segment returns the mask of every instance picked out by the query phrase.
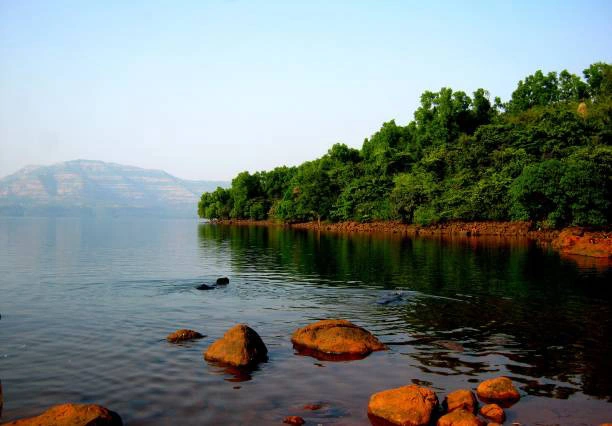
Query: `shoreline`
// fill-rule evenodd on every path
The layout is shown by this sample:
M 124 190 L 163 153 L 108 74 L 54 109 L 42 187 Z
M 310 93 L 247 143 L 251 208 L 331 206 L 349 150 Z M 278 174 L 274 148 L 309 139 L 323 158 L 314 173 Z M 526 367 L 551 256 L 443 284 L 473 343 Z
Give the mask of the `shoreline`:
M 594 231 L 579 227 L 570 227 L 559 230 L 534 230 L 531 222 L 522 221 L 512 222 L 459 221 L 443 223 L 424 227 L 412 224 L 407 224 L 397 221 L 388 221 L 361 223 L 352 221 L 332 223 L 314 221 L 290 224 L 271 220 L 228 219 L 224 220 L 214 220 L 209 223 L 224 225 L 281 227 L 335 233 L 359 233 L 363 234 L 374 233 L 399 234 L 411 237 L 422 236 L 447 236 L 478 237 L 482 236 L 526 239 L 550 246 L 563 254 L 593 257 L 612 260 L 612 232 L 608 230 L 602 231 Z

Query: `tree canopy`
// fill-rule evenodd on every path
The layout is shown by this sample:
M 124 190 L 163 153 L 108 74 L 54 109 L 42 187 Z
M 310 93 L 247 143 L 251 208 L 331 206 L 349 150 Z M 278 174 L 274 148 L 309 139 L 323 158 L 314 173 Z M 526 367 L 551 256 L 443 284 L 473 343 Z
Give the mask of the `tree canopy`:
M 346 221 L 400 220 L 424 225 L 451 220 L 531 220 L 545 227 L 558 227 L 570 225 L 609 225 L 612 214 L 612 65 L 598 61 L 585 69 L 582 78 L 567 71 L 545 73 L 539 70 L 520 81 L 508 102 L 490 98 L 489 92 L 481 88 L 471 95 L 448 88 L 423 92 L 413 120 L 403 127 L 392 120 L 383 124 L 381 129 L 365 140 L 360 150 L 341 144 L 335 145 L 322 157 L 295 167 L 279 167 L 271 171 L 241 172 L 232 182 L 232 187 L 203 194 L 199 204 L 198 215 L 212 219 L 274 219 L 290 222 L 315 220 Z

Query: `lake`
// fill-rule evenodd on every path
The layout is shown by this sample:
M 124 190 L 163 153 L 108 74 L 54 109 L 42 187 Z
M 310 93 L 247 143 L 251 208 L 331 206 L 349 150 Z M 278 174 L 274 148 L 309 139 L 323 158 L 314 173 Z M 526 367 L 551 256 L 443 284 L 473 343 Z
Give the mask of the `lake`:
M 474 389 L 481 380 L 500 375 L 511 376 L 523 399 L 506 411 L 508 424 L 596 424 L 612 420 L 612 268 L 587 259 L 566 259 L 527 240 L 487 238 L 411 239 L 393 235 L 338 235 L 277 228 L 213 225 L 191 220 L 150 219 L 0 218 L 0 377 L 4 393 L 3 421 L 37 414 L 52 405 L 65 402 L 99 403 L 119 413 L 127 425 L 280 424 L 286 415 L 302 415 L 309 424 L 368 425 L 367 402 L 373 392 L 413 383 L 431 387 L 442 401 L 446 393 L 459 388 Z M 295 354 L 289 337 L 296 328 L 322 318 L 346 318 L 370 330 L 390 346 L 390 351 L 376 352 L 362 360 L 332 362 Z M 208 345 L 239 321 L 248 324 L 259 333 L 269 349 L 269 360 L 252 372 L 239 372 L 206 363 L 202 354 Z M 203 339 L 178 345 L 165 342 L 165 335 L 179 328 L 191 328 L 207 336 Z M 229 276 L 230 285 L 210 291 L 194 290 L 199 283 L 212 283 L 218 276 Z M 303 405 L 323 403 L 321 411 L 303 411 Z

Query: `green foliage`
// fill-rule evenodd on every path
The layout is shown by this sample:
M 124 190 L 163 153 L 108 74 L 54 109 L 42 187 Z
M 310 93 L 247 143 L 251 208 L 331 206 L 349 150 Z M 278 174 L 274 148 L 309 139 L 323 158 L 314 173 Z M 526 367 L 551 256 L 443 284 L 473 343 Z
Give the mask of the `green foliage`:
M 232 201 L 229 190 L 219 187 L 214 192 L 210 193 L 203 193 L 200 201 L 198 205 L 198 212 L 199 216 L 211 219 L 225 219 L 229 218 L 232 207 Z
M 470 98 L 465 92 L 444 88 L 437 92 L 425 91 L 412 121 L 404 127 L 390 120 L 364 142 L 360 150 L 336 143 L 322 158 L 293 167 L 279 167 L 273 170 L 254 173 L 242 172 L 233 180 L 231 189 L 203 194 L 198 207 L 198 215 L 213 219 L 236 218 L 264 219 L 273 218 L 289 222 L 316 220 L 347 221 L 398 220 L 425 225 L 452 220 L 532 220 L 546 226 L 585 225 L 608 225 L 611 219 L 612 170 L 612 66 L 599 61 L 583 71 L 585 80 L 567 71 L 545 73 L 538 71 L 519 82 L 509 102 L 505 104 L 497 97 L 492 104 L 487 90 L 477 89 Z
M 432 174 L 424 171 L 415 171 L 417 172 L 397 175 L 394 181 L 394 187 L 391 195 L 393 204 L 399 217 L 406 222 L 413 222 L 414 218 L 415 212 L 420 206 L 429 204 L 433 199 L 438 188 Z

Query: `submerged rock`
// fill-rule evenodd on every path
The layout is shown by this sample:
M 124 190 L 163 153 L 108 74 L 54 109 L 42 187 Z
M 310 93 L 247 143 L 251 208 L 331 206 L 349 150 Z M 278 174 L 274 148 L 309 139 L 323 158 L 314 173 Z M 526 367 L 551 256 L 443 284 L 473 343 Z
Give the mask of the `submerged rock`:
M 304 424 L 305 422 L 303 418 L 299 416 L 288 416 L 284 418 L 283 423 L 291 425 L 295 425 L 300 426 Z
M 480 410 L 480 414 L 484 417 L 493 422 L 498 423 L 502 423 L 505 419 L 505 414 L 503 408 L 496 404 L 489 404 L 484 406 Z
M 472 413 L 468 411 L 459 409 L 451 412 L 441 417 L 440 418 L 437 423 L 437 426 L 483 426 L 486 424 L 482 420 L 477 417 Z
M 449 413 L 458 409 L 460 409 L 474 413 L 476 412 L 477 404 L 476 398 L 474 394 L 469 390 L 463 389 L 462 389 L 449 393 L 446 397 L 444 403 Z
M 483 382 L 478 385 L 477 390 L 478 397 L 485 402 L 514 402 L 520 400 L 520 395 L 510 379 L 504 376 L 496 378 L 490 379 Z
M 3 424 L 3 425 L 26 426 L 118 426 L 124 425 L 119 415 L 99 405 L 91 404 L 69 404 L 56 405 L 38 416 L 19 420 Z
M 237 367 L 246 367 L 267 359 L 267 348 L 258 334 L 252 329 L 245 324 L 237 324 L 226 332 L 223 337 L 211 344 L 204 354 L 204 358 L 209 361 L 213 361 L 231 365 Z
M 175 343 L 188 340 L 198 339 L 204 337 L 203 335 L 198 332 L 192 330 L 186 329 L 180 329 L 172 333 L 167 336 L 166 339 L 168 342 Z
M 214 286 L 210 286 L 206 284 L 202 284 L 196 287 L 194 287 L 198 290 L 212 290 L 216 288 Z
M 307 404 L 302 407 L 305 410 L 313 411 L 320 410 L 323 406 L 322 404 L 316 403 L 314 404 Z
M 463 346 L 459 343 L 447 340 L 437 340 L 432 342 L 434 345 L 450 350 L 459 352 L 463 352 L 465 350 Z
M 216 285 L 225 285 L 229 284 L 229 278 L 225 277 L 221 277 L 216 279 Z
M 291 339 L 296 349 L 304 348 L 320 352 L 324 354 L 339 355 L 353 355 L 364 356 L 374 351 L 384 350 L 388 348 L 368 331 L 362 328 L 357 326 L 346 320 L 332 320 L 319 321 L 297 330 L 293 334 Z
M 395 425 L 408 426 L 413 426 L 428 425 L 432 419 L 433 412 L 438 407 L 438 400 L 436 394 L 429 389 L 415 385 L 409 385 L 403 387 L 382 391 L 371 396 L 368 406 L 368 414 L 375 417 Z
M 396 293 L 392 293 L 381 296 L 376 302 L 377 304 L 384 305 L 392 304 L 400 302 L 404 299 L 401 293 L 397 292 Z

